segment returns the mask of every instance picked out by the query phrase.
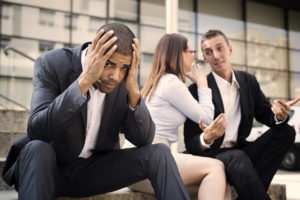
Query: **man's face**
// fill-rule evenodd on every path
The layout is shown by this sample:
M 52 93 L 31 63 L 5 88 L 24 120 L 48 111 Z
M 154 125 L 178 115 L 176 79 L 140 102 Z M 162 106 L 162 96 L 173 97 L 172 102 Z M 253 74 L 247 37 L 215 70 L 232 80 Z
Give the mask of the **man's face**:
M 132 56 L 124 55 L 118 53 L 114 53 L 107 61 L 102 74 L 98 81 L 93 84 L 94 86 L 104 93 L 111 93 L 121 82 L 125 77 L 127 73 L 127 72 L 130 68 Z
M 209 63 L 213 71 L 219 75 L 223 75 L 227 72 L 232 70 L 231 67 L 230 57 L 232 52 L 232 46 L 227 44 L 226 39 L 222 36 L 217 36 L 210 39 L 206 40 L 203 41 L 202 45 L 202 49 L 204 60 L 208 63 Z

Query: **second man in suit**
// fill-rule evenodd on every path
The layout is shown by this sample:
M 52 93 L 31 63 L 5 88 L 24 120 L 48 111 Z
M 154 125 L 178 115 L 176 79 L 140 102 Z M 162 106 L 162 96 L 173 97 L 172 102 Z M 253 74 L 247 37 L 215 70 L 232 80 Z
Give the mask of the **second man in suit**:
M 218 30 L 211 30 L 204 34 L 201 43 L 201 47 L 204 59 L 210 66 L 212 71 L 208 76 L 208 84 L 212 91 L 213 102 L 215 107 L 215 118 L 221 113 L 225 113 L 226 121 L 223 122 L 226 127 L 226 131 L 219 131 L 218 127 L 213 127 L 213 123 L 208 127 L 200 121 L 198 124 L 189 119 L 185 123 L 184 130 L 185 144 L 188 152 L 194 154 L 204 156 L 214 157 L 220 160 L 225 164 L 227 179 L 235 188 L 238 194 L 238 199 L 249 200 L 265 200 L 270 199 L 266 191 L 283 158 L 289 147 L 294 142 L 295 134 L 294 129 L 287 124 L 290 108 L 294 104 L 299 100 L 299 98 L 288 102 L 277 100 L 271 105 L 261 90 L 259 84 L 254 76 L 246 72 L 233 70 L 230 60 L 232 52 L 232 47 L 224 33 Z M 246 141 L 252 128 L 253 118 L 271 128 L 255 141 L 251 142 Z M 193 96 L 197 99 L 197 86 L 194 84 L 188 87 Z

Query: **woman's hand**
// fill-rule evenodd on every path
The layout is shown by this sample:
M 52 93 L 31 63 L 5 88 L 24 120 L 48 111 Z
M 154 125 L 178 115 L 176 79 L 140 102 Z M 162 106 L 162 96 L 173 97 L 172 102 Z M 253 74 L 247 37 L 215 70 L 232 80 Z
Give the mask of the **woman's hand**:
M 197 64 L 193 63 L 191 67 L 191 74 L 186 74 L 187 77 L 193 82 L 197 84 L 197 87 L 208 87 L 207 78 L 204 66 L 202 66 L 199 64 Z

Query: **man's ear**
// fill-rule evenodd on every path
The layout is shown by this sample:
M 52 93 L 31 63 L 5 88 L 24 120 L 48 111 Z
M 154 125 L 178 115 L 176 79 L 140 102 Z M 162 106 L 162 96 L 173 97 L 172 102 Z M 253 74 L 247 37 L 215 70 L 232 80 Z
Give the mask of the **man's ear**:
M 206 57 L 205 57 L 204 53 L 202 54 L 203 56 L 204 61 L 206 61 Z
M 230 57 L 232 54 L 233 49 L 231 45 L 229 45 Z

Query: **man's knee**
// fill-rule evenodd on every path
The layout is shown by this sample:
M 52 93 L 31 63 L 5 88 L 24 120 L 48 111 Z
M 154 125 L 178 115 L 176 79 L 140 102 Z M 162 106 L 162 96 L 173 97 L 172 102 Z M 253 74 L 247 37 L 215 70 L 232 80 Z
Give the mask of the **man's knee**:
M 292 143 L 294 143 L 295 139 L 295 137 L 296 133 L 294 128 L 289 125 L 286 125 L 284 128 L 284 130 L 282 130 L 287 138 L 287 140 L 291 142 Z
M 34 141 L 30 141 L 22 150 L 20 154 L 20 157 L 23 158 L 39 160 L 55 161 L 56 159 L 55 153 L 52 147 L 52 146 L 45 142 L 38 140 L 32 140 Z
M 230 150 L 216 157 L 219 159 L 224 163 L 226 171 L 227 177 L 230 179 L 232 179 L 236 177 L 244 177 L 245 179 L 250 178 L 251 178 L 251 174 L 254 169 L 251 161 L 247 155 L 246 153 L 245 153 L 241 150 Z
M 285 141 L 290 144 L 294 143 L 295 139 L 295 137 L 296 133 L 294 128 L 287 124 L 277 129 L 275 129 L 275 137 L 281 138 L 280 139 L 282 142 Z
M 152 165 L 155 163 L 160 165 L 164 165 L 165 163 L 170 161 L 170 159 L 173 159 L 172 155 L 170 151 L 170 148 L 164 144 L 158 143 L 159 144 L 155 144 L 149 145 L 147 151 L 149 164 Z

